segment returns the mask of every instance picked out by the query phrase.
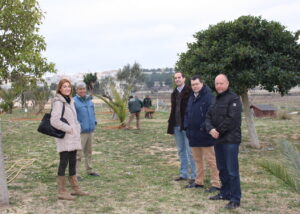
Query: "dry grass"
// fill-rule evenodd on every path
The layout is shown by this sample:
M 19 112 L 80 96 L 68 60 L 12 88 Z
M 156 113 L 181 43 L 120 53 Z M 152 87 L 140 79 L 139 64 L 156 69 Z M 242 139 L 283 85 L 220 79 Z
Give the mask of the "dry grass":
M 22 114 L 12 116 L 6 115 L 1 115 L 6 167 L 8 169 L 16 160 L 35 158 L 35 163 L 24 170 L 16 180 L 9 185 L 10 199 L 10 208 L 1 210 L 1 213 L 79 213 L 153 213 L 157 214 L 196 213 L 299 213 L 300 205 L 300 197 L 279 180 L 266 172 L 256 164 L 256 160 L 267 159 L 273 160 L 281 158 L 277 147 L 276 140 L 283 138 L 293 142 L 295 146 L 299 148 L 300 115 L 293 115 L 291 120 L 282 120 L 271 118 L 256 119 L 256 128 L 262 142 L 263 149 L 259 150 L 247 147 L 248 136 L 243 123 L 243 141 L 240 154 L 240 170 L 243 196 L 240 208 L 230 212 L 223 208 L 226 202 L 216 202 L 207 200 L 210 195 L 201 190 L 184 189 L 185 182 L 176 182 L 172 180 L 178 175 L 179 163 L 173 137 L 166 134 L 168 113 L 161 113 L 157 112 L 153 120 L 142 119 L 141 130 L 109 130 L 102 127 L 118 125 L 118 121 L 110 121 L 111 114 L 98 114 L 97 118 L 101 121 L 96 131 L 94 141 L 93 163 L 95 170 L 102 175 L 98 178 L 94 178 L 81 174 L 84 179 L 80 183 L 82 189 L 89 191 L 91 196 L 78 198 L 75 202 L 57 200 L 55 179 L 58 162 L 58 158 L 53 138 L 44 136 L 35 132 L 39 121 L 11 121 L 10 118 L 17 117 L 22 118 Z M 205 181 L 206 186 L 210 186 L 208 174 Z
M 278 118 L 276 119 L 283 120 L 291 120 L 292 119 L 292 115 L 291 115 L 287 113 L 289 112 L 285 111 L 280 110 L 282 111 L 278 111 L 276 117 Z

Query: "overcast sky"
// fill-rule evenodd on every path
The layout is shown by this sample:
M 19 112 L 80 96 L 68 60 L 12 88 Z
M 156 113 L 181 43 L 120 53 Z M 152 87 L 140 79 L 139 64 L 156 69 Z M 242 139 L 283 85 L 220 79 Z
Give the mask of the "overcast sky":
M 265 19 L 279 21 L 291 31 L 300 30 L 300 0 L 210 0 L 206 1 L 202 0 L 39 0 L 41 8 L 46 14 L 40 32 L 46 38 L 47 50 L 44 54 L 50 61 L 55 63 L 59 73 L 97 72 L 122 68 L 125 64 L 137 62 L 144 68 L 174 67 L 178 58 L 177 54 L 186 51 L 186 43 L 194 41 L 193 34 L 201 30 L 207 29 L 210 24 L 216 24 L 221 21 L 233 20 L 242 15 L 250 15 L 261 16 Z

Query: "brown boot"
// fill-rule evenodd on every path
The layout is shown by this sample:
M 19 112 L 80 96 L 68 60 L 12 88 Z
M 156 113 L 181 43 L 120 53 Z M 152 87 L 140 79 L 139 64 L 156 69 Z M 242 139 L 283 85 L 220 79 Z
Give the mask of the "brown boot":
M 75 200 L 75 197 L 73 196 L 68 192 L 67 191 L 65 187 L 65 176 L 59 176 L 57 177 L 58 191 L 58 199 L 67 200 Z
M 79 187 L 78 180 L 77 181 L 77 176 L 75 175 L 73 176 L 69 176 L 69 181 L 72 187 L 73 191 L 71 194 L 72 195 L 86 196 L 90 194 L 89 193 L 81 191 Z

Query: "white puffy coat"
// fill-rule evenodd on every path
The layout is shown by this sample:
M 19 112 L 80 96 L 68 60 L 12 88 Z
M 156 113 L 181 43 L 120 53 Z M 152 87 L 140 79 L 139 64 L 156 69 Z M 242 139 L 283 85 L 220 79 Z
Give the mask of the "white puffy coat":
M 77 116 L 74 104 L 73 98 L 71 98 L 71 100 L 70 104 L 68 104 L 63 96 L 59 94 L 56 94 L 52 101 L 52 109 L 50 122 L 52 126 L 56 128 L 65 132 L 66 132 L 66 134 L 64 138 L 56 138 L 57 146 L 57 151 L 59 152 L 68 151 L 81 150 L 81 142 L 80 133 L 81 131 L 80 124 L 77 120 Z M 63 103 L 65 103 L 65 111 L 63 117 L 64 118 L 68 121 L 69 125 L 65 123 L 60 120 L 62 111 L 63 109 Z

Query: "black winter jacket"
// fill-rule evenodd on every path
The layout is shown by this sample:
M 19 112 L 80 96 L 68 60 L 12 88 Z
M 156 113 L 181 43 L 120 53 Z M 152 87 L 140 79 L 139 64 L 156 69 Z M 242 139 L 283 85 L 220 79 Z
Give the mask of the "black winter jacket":
M 176 100 L 176 96 L 178 92 L 177 88 L 175 88 L 171 95 L 171 111 L 170 116 L 168 122 L 168 128 L 167 133 L 170 134 L 174 134 L 174 128 L 176 124 L 175 116 Z M 187 85 L 185 85 L 181 92 L 182 93 L 182 97 L 180 106 L 181 118 L 181 130 L 185 129 L 184 128 L 184 117 L 187 104 L 189 97 L 192 91 L 190 87 Z
M 215 102 L 209 109 L 206 116 L 206 128 L 209 133 L 211 129 L 215 128 L 220 134 L 219 139 L 216 140 L 216 143 L 222 143 L 237 144 L 241 143 L 241 114 L 242 108 L 239 96 L 229 89 L 229 90 L 217 95 Z
M 209 147 L 214 145 L 214 140 L 211 136 L 206 130 L 205 125 L 205 120 L 206 114 L 211 104 L 213 99 L 213 94 L 212 96 L 211 89 L 207 86 L 205 84 L 196 98 L 192 93 L 189 99 L 184 120 L 184 126 L 186 130 L 186 134 L 189 140 L 189 145 L 192 147 Z

